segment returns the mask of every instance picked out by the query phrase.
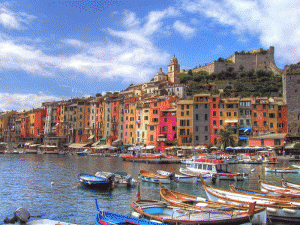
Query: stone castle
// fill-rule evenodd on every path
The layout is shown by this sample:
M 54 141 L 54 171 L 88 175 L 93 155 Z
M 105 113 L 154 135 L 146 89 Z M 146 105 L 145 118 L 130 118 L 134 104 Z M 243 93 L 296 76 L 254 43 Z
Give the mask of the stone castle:
M 224 60 L 218 61 L 214 61 L 206 65 L 196 69 L 191 70 L 194 72 L 206 71 L 210 74 L 213 73 L 219 73 L 226 70 L 231 67 L 236 71 L 241 71 L 241 68 L 243 68 L 243 71 L 248 71 L 253 69 L 256 70 L 269 70 L 273 71 L 275 75 L 280 75 L 284 72 L 276 66 L 274 58 L 274 48 L 272 45 L 268 50 L 258 49 L 243 53 L 236 52 L 228 58 Z

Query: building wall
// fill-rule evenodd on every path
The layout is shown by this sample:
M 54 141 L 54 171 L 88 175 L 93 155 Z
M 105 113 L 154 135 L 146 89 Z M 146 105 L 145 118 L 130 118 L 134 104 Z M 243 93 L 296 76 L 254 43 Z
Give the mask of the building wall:
M 210 140 L 210 144 L 215 145 L 217 145 L 218 141 L 218 133 L 220 130 L 220 112 L 219 108 L 220 100 L 221 98 L 218 96 L 213 96 L 209 99 L 210 103 Z
M 205 94 L 203 95 L 199 94 L 194 96 L 193 101 L 194 101 L 193 106 L 193 145 L 195 146 L 205 144 L 209 145 L 210 143 L 210 103 L 209 98 L 210 100 L 210 96 L 209 94 Z M 216 124 L 217 126 L 217 122 L 216 120 Z
M 286 66 L 284 72 L 285 70 L 283 77 L 283 96 L 287 106 L 288 112 L 287 110 L 288 132 L 289 136 L 295 136 L 299 137 L 300 135 L 300 100 L 299 102 L 300 96 L 300 63 L 296 64 L 294 64 Z
M 177 141 L 179 146 L 191 146 L 193 143 L 193 100 L 184 100 L 182 101 L 178 101 L 177 114 Z

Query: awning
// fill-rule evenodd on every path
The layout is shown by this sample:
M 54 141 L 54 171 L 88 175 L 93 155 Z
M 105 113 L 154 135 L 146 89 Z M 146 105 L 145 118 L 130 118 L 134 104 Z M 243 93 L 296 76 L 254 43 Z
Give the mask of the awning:
M 150 149 L 154 149 L 156 147 L 154 146 L 146 146 L 145 149 L 150 150 Z
M 100 144 L 98 140 L 97 142 L 94 143 L 90 146 L 94 147 Z
M 93 139 L 95 135 L 91 135 L 88 139 Z
M 247 140 L 247 137 L 240 136 L 239 139 L 240 140 Z
M 29 145 L 29 147 L 35 147 L 41 145 L 39 144 L 33 144 Z
M 83 148 L 87 146 L 89 144 L 87 143 L 74 143 L 68 146 L 70 148 Z
M 114 146 L 118 146 L 122 144 L 122 139 L 118 139 L 112 142 L 113 147 Z
M 238 123 L 238 120 L 225 120 L 225 123 Z
M 294 149 L 294 146 L 297 144 L 295 143 L 290 143 L 285 145 L 285 149 Z
M 239 130 L 250 130 L 250 132 L 252 128 L 250 127 L 240 127 Z
M 106 137 L 102 138 L 101 137 L 100 141 L 104 141 L 108 138 Z

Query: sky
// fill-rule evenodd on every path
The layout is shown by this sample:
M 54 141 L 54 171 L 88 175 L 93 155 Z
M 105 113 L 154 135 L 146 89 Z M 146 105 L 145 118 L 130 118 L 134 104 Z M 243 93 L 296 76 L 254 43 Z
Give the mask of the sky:
M 300 8 L 298 0 L 167 0 L 163 1 L 119 0 L 73 0 L 19 0 L 17 1 L 0 1 L 0 111 L 16 110 L 21 111 L 41 107 L 41 102 L 46 102 L 87 96 L 106 91 L 122 91 L 130 85 L 150 81 L 161 68 L 166 72 L 171 59 L 175 54 L 182 69 L 187 70 L 216 60 L 220 57 L 226 58 L 232 55 L 236 51 L 248 51 L 260 48 L 268 49 L 271 45 L 275 47 L 275 61 L 278 67 L 283 69 L 285 65 L 300 62 Z

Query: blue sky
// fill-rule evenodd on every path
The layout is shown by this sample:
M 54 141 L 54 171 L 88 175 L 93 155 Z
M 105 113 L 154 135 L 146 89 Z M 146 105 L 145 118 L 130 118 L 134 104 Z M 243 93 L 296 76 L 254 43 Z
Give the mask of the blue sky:
M 270 45 L 275 47 L 275 60 L 278 67 L 282 69 L 287 64 L 298 63 L 300 54 L 300 15 L 299 4 L 297 0 L 260 0 L 206 0 L 132 1 L 116 0 L 112 1 L 82 0 L 75 1 L 67 0 L 20 0 L 16 1 L 0 1 L 0 111 L 13 110 L 27 110 L 41 106 L 41 102 L 91 95 L 105 91 L 116 91 L 125 89 L 132 83 L 140 83 L 151 80 L 161 66 L 166 73 L 171 57 L 175 54 L 182 69 L 188 69 L 208 63 L 221 57 L 225 58 L 237 51 L 243 50 L 247 51 L 259 48 L 268 49 Z

